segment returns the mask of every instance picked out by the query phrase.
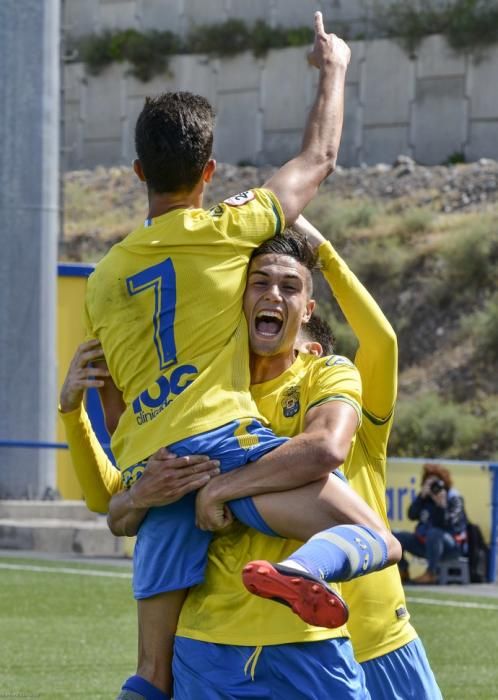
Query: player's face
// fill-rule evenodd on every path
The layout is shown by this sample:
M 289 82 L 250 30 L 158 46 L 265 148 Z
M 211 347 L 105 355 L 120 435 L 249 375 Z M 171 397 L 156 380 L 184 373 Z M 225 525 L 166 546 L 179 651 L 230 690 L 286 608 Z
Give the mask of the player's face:
M 272 254 L 258 256 L 250 263 L 244 299 L 244 309 L 249 329 L 251 351 L 260 356 L 273 356 L 288 353 L 293 356 L 295 342 L 302 323 L 308 321 L 314 308 L 314 301 L 308 298 L 309 271 L 292 257 Z

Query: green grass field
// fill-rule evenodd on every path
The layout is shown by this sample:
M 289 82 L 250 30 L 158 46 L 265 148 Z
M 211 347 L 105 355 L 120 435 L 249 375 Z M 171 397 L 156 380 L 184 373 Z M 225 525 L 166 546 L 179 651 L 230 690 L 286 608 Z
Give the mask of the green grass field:
M 135 659 L 135 611 L 130 591 L 129 568 L 61 562 L 0 558 L 0 627 L 2 634 L 0 665 L 0 697 L 42 698 L 46 700 L 67 700 L 75 697 L 113 699 L 123 679 L 133 671 Z M 422 639 L 446 700 L 496 700 L 498 685 L 498 599 L 462 596 L 457 593 L 447 596 L 425 592 L 421 589 L 409 589 L 407 593 L 413 621 Z M 443 605 L 435 603 L 439 598 Z

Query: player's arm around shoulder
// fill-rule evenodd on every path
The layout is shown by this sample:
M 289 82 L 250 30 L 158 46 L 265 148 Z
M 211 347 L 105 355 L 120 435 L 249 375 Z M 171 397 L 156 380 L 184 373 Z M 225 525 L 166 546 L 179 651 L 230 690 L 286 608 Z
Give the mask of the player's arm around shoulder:
M 314 360 L 309 401 L 305 419 L 304 432 L 308 435 L 312 434 L 323 446 L 325 463 L 329 463 L 334 468 L 341 465 L 346 458 L 357 430 L 361 423 L 361 380 L 358 370 L 348 358 L 335 355 Z

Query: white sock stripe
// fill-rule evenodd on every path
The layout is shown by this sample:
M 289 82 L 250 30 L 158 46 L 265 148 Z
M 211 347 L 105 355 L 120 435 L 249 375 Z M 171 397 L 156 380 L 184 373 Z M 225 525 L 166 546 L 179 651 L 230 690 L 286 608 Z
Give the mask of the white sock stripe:
M 379 566 L 385 561 L 386 553 L 377 539 L 370 534 L 364 527 L 356 525 L 351 525 L 350 528 L 356 532 L 358 536 L 366 540 L 370 546 L 372 553 L 373 558 L 372 567 Z
M 340 548 L 340 549 L 346 553 L 350 566 L 350 573 L 356 573 L 360 564 L 360 558 L 356 547 L 339 535 L 329 532 L 324 531 L 313 536 L 309 541 L 312 541 L 318 539 L 328 541 Z

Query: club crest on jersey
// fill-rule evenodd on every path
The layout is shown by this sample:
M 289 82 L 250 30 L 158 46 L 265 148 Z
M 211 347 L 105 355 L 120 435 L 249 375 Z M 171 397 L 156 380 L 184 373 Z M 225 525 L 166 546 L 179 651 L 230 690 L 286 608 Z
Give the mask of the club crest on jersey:
M 254 192 L 251 190 L 245 191 L 238 194 L 229 198 L 224 200 L 224 204 L 225 203 L 231 206 L 241 206 L 251 201 L 255 198 Z
M 282 399 L 281 403 L 283 411 L 283 415 L 287 418 L 292 417 L 298 413 L 300 409 L 299 392 L 299 387 L 293 386 L 286 390 Z

